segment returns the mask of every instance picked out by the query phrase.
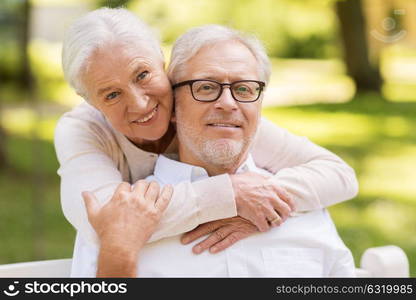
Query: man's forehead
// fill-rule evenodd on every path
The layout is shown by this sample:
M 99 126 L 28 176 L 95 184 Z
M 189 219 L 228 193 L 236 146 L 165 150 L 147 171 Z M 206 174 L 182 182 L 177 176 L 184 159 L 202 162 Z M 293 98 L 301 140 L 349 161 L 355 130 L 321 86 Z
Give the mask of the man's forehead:
M 188 60 L 186 71 L 188 76 L 203 78 L 207 78 L 221 74 L 230 74 L 236 77 L 241 77 L 241 79 L 254 79 L 258 78 L 258 67 L 257 60 L 248 48 L 240 42 L 232 40 L 230 40 L 207 45 L 202 47 L 192 58 Z M 248 75 L 251 78 L 247 78 Z
M 204 45 L 190 58 L 190 61 L 195 60 L 208 58 L 219 53 L 221 57 L 226 55 L 229 56 L 228 60 L 232 59 L 234 61 L 240 58 L 250 59 L 251 58 L 255 58 L 249 48 L 241 42 L 236 40 L 226 40 L 222 41 L 218 41 Z
M 227 77 L 230 81 L 245 80 L 258 80 L 258 73 L 256 69 L 244 67 L 241 68 L 235 67 L 232 69 L 225 67 L 216 67 L 208 68 L 208 67 L 203 70 L 198 70 L 195 72 L 189 72 L 188 75 L 192 79 L 207 79 L 212 80 L 223 81 L 222 78 Z

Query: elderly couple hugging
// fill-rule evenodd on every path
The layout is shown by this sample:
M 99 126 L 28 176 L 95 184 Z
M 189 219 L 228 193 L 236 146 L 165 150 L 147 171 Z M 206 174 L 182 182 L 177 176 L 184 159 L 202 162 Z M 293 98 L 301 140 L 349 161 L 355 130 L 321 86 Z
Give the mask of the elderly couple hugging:
M 158 41 L 148 26 L 127 10 L 100 8 L 77 20 L 68 31 L 63 47 L 63 67 L 66 79 L 86 101 L 61 117 L 56 128 L 55 145 L 60 165 L 62 207 L 66 217 L 77 230 L 71 276 L 155 277 L 354 277 L 354 264 L 351 253 L 342 242 L 325 207 L 354 197 L 358 189 L 354 171 L 336 155 L 261 118 L 262 97 L 270 76 L 270 63 L 261 43 L 255 38 L 223 26 L 209 25 L 191 29 L 180 37 L 174 45 L 167 74 L 164 69 L 164 58 Z

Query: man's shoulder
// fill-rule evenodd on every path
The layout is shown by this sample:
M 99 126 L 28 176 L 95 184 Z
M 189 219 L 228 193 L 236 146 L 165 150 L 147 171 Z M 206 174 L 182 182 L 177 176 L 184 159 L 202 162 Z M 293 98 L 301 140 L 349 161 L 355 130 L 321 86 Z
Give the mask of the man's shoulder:
M 298 232 L 302 232 L 308 235 L 310 234 L 307 232 L 326 232 L 328 233 L 336 231 L 333 221 L 328 212 L 325 208 L 306 212 L 297 212 L 292 214 L 286 221 L 284 225 L 294 229 Z

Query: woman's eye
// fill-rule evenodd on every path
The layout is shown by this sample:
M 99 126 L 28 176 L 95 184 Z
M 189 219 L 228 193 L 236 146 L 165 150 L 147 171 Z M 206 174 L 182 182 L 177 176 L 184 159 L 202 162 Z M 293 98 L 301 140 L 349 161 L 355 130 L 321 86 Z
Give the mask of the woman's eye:
M 149 74 L 149 72 L 148 71 L 144 71 L 140 73 L 137 77 L 138 82 L 140 80 L 141 80 L 145 79 Z
M 118 97 L 118 95 L 121 93 L 117 92 L 113 92 L 109 93 L 106 97 L 106 100 L 113 100 Z

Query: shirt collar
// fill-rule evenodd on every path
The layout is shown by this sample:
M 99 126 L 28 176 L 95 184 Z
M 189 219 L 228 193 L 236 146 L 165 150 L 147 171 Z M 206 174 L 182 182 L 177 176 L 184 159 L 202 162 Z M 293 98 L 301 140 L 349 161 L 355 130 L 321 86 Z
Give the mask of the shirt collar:
M 256 166 L 252 157 L 250 153 L 249 153 L 247 157 L 247 158 L 244 163 L 240 165 L 241 166 L 237 169 L 236 173 L 239 173 L 251 171 L 255 172 L 258 168 Z
M 165 184 L 177 184 L 181 182 L 188 181 L 197 181 L 209 177 L 207 171 L 203 168 L 184 163 L 173 159 L 178 157 L 163 155 L 159 155 L 155 165 L 154 174 L 156 178 Z M 251 155 L 249 154 L 245 162 L 238 168 L 236 173 L 251 171 L 256 171 L 257 169 Z

